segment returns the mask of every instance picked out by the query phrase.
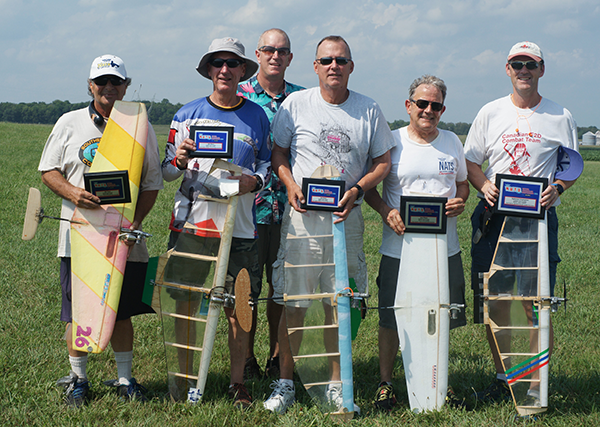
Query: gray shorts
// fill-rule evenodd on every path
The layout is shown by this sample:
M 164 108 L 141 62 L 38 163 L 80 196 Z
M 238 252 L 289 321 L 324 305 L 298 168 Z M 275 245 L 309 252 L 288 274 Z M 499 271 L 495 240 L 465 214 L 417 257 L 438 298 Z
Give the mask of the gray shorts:
M 394 307 L 399 270 L 400 259 L 383 255 L 380 262 L 379 273 L 376 282 L 379 288 L 379 315 L 380 317 L 379 326 L 384 328 L 396 330 L 397 327 L 394 309 L 384 307 Z M 448 258 L 449 279 L 450 293 L 450 304 L 465 304 L 465 283 L 461 255 L 458 253 Z M 457 315 L 457 319 L 450 319 L 450 329 L 452 329 L 466 325 L 465 306 Z

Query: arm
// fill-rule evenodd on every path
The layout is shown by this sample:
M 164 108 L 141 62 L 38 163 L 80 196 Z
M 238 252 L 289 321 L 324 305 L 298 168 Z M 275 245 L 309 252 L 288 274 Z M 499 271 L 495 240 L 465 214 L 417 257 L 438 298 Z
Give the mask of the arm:
M 387 175 L 391 168 L 391 155 L 389 150 L 385 154 L 373 159 L 372 167 L 369 170 L 357 183 L 366 193 L 369 190 L 376 187 Z M 339 218 L 333 223 L 337 223 L 345 220 L 354 206 L 354 202 L 358 199 L 358 189 L 353 187 L 345 192 L 344 196 L 340 201 L 339 206 L 344 206 L 343 212 L 334 212 Z
M 480 165 L 470 161 L 466 160 L 468 176 L 469 181 L 478 191 L 482 193 L 490 206 L 494 205 L 499 195 L 499 191 L 495 185 L 490 181 L 487 178 L 483 172 Z
M 96 196 L 86 191 L 85 189 L 77 187 L 68 182 L 61 172 L 55 169 L 48 171 L 42 172 L 42 182 L 56 194 L 62 198 L 71 201 L 76 207 L 81 208 L 94 209 L 99 207 L 100 199 Z
M 401 235 L 404 233 L 405 227 L 398 210 L 390 208 L 383 200 L 379 194 L 376 188 L 372 188 L 365 193 L 365 201 L 376 211 L 380 214 L 384 223 L 390 227 L 396 234 Z
M 305 202 L 301 187 L 295 182 L 291 171 L 291 167 L 289 162 L 290 148 L 282 148 L 275 143 L 273 146 L 272 157 L 272 164 L 273 170 L 286 187 L 288 195 L 288 200 L 291 206 L 297 211 L 304 214 L 306 210 L 300 208 L 300 204 Z
M 459 215 L 464 212 L 465 207 L 465 203 L 468 198 L 470 190 L 468 181 L 456 182 L 457 187 L 456 197 L 448 200 L 446 204 L 446 215 L 449 217 L 455 217 Z

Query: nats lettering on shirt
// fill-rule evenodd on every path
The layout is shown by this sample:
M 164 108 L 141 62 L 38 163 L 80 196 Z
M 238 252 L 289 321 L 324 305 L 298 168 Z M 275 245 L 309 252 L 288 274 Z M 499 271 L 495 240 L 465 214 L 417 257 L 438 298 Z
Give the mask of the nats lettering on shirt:
M 456 164 L 453 158 L 446 158 L 440 157 L 442 158 L 438 158 L 438 165 L 439 175 L 452 175 L 456 173 Z
M 502 142 L 504 151 L 508 154 L 511 159 L 509 170 L 512 175 L 531 176 L 530 154 L 527 149 L 527 144 L 534 143 L 541 143 L 542 134 L 531 132 L 528 133 L 516 132 L 514 133 L 502 134 Z

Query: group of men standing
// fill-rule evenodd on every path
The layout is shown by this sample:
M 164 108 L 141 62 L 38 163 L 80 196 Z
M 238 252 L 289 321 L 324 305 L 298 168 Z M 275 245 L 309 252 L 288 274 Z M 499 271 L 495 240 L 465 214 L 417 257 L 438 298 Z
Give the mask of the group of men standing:
M 131 229 L 139 229 L 164 181 L 183 180 L 175 196 L 169 247 L 174 247 L 185 223 L 200 220 L 193 189 L 199 177 L 199 161 L 189 155 L 196 148 L 188 133 L 191 125 L 234 125 L 233 162 L 242 167 L 243 175 L 230 178 L 239 180 L 239 198 L 228 272 L 234 278 L 243 267 L 249 271 L 253 300 L 259 297 L 264 269 L 269 287 L 267 309 L 270 347 L 264 374 L 275 380 L 271 396 L 264 403 L 265 408 L 281 414 L 294 402 L 293 360 L 285 324 L 302 322 L 305 311 L 301 305 L 292 303 L 286 311 L 281 296 L 295 286 L 307 294 L 326 284 L 320 275 L 287 278 L 283 270 L 287 258 L 295 255 L 285 250 L 288 231 L 312 235 L 325 214 L 303 209 L 302 178 L 310 176 L 318 165 L 336 166 L 346 187 L 335 222 L 345 222 L 348 269 L 360 292 L 368 286 L 363 240 L 364 228 L 361 206 L 363 199 L 381 215 L 384 226 L 378 282 L 380 307 L 388 306 L 394 299 L 405 227 L 399 214 L 400 198 L 415 192 L 447 197 L 450 303 L 464 304 L 464 278 L 455 219 L 464 211 L 471 181 L 482 201 L 472 216 L 473 232 L 478 231 L 481 211 L 497 202 L 498 190 L 494 184 L 494 174 L 505 173 L 548 178 L 551 185 L 543 192 L 542 203 L 549 213 L 551 277 L 553 285 L 558 259 L 557 221 L 554 207 L 560 203 L 559 195 L 574 183 L 553 179 L 559 145 L 577 150 L 576 124 L 568 111 L 538 94 L 538 81 L 545 71 L 542 52 L 536 44 L 522 41 L 510 49 L 505 70 L 513 85 L 512 94 L 484 106 L 474 121 L 464 147 L 453 133 L 436 128 L 445 109 L 446 84 L 435 76 L 422 76 L 411 84 L 405 106 L 411 123 L 392 133 L 376 101 L 347 88 L 354 65 L 349 45 L 341 36 L 327 36 L 318 43 L 313 65 L 320 85 L 306 90 L 283 79 L 293 57 L 289 36 L 280 29 L 269 29 L 260 36 L 254 59 L 235 38 L 214 39 L 196 70 L 214 83 L 212 94 L 186 104 L 175 114 L 161 166 L 154 131 L 150 128 L 136 218 Z M 56 124 L 46 144 L 39 168 L 44 183 L 63 199 L 63 217 L 68 217 L 75 207 L 99 208 L 99 200 L 83 189 L 83 174 L 91 163 L 84 149 L 91 142 L 98 143 L 115 100 L 121 100 L 130 81 L 121 58 L 106 54 L 94 60 L 87 84 L 93 99 L 88 108 L 65 114 Z M 123 398 L 144 400 L 144 390 L 131 375 L 133 332 L 130 317 L 151 310 L 140 301 L 147 251 L 136 258 L 133 250 L 125 275 L 118 319 L 112 342 L 118 369 L 118 392 Z M 227 308 L 231 373 L 229 395 L 237 406 L 248 407 L 254 402 L 243 381 L 263 375 L 253 352 L 257 309 L 253 311 L 253 326 L 248 334 L 240 326 L 234 309 Z M 392 310 L 380 310 L 379 335 L 380 382 L 375 401 L 376 407 L 389 411 L 397 401 L 390 381 L 399 344 Z M 477 323 L 480 303 L 478 272 L 488 271 L 503 217 L 495 215 L 489 232 L 472 247 L 472 279 Z M 67 404 L 78 408 L 86 401 L 89 388 L 86 369 L 87 354 L 74 351 L 67 340 L 72 373 L 58 381 L 65 387 Z M 69 226 L 61 228 L 59 252 L 63 290 L 63 319 L 70 328 Z M 479 398 L 501 399 L 508 391 L 501 367 L 497 362 L 498 378 Z M 451 328 L 466 325 L 464 312 L 451 323 Z M 505 142 L 522 137 L 520 145 Z M 336 390 L 327 390 L 335 404 Z M 488 160 L 490 166 L 483 172 L 481 166 Z M 382 196 L 376 189 L 383 182 Z

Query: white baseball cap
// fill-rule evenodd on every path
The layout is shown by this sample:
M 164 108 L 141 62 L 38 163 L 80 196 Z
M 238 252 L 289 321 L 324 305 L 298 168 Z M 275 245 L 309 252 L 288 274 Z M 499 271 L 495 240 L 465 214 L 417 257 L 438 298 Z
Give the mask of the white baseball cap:
M 537 44 L 527 41 L 516 43 L 513 47 L 512 47 L 508 55 L 507 60 L 509 61 L 514 57 L 522 55 L 527 56 L 533 59 L 538 62 L 543 61 L 543 55 L 540 48 Z
M 127 79 L 127 74 L 123 60 L 115 55 L 106 54 L 94 59 L 91 66 L 89 79 L 93 80 L 98 77 L 106 75 L 114 75 L 125 80 Z

